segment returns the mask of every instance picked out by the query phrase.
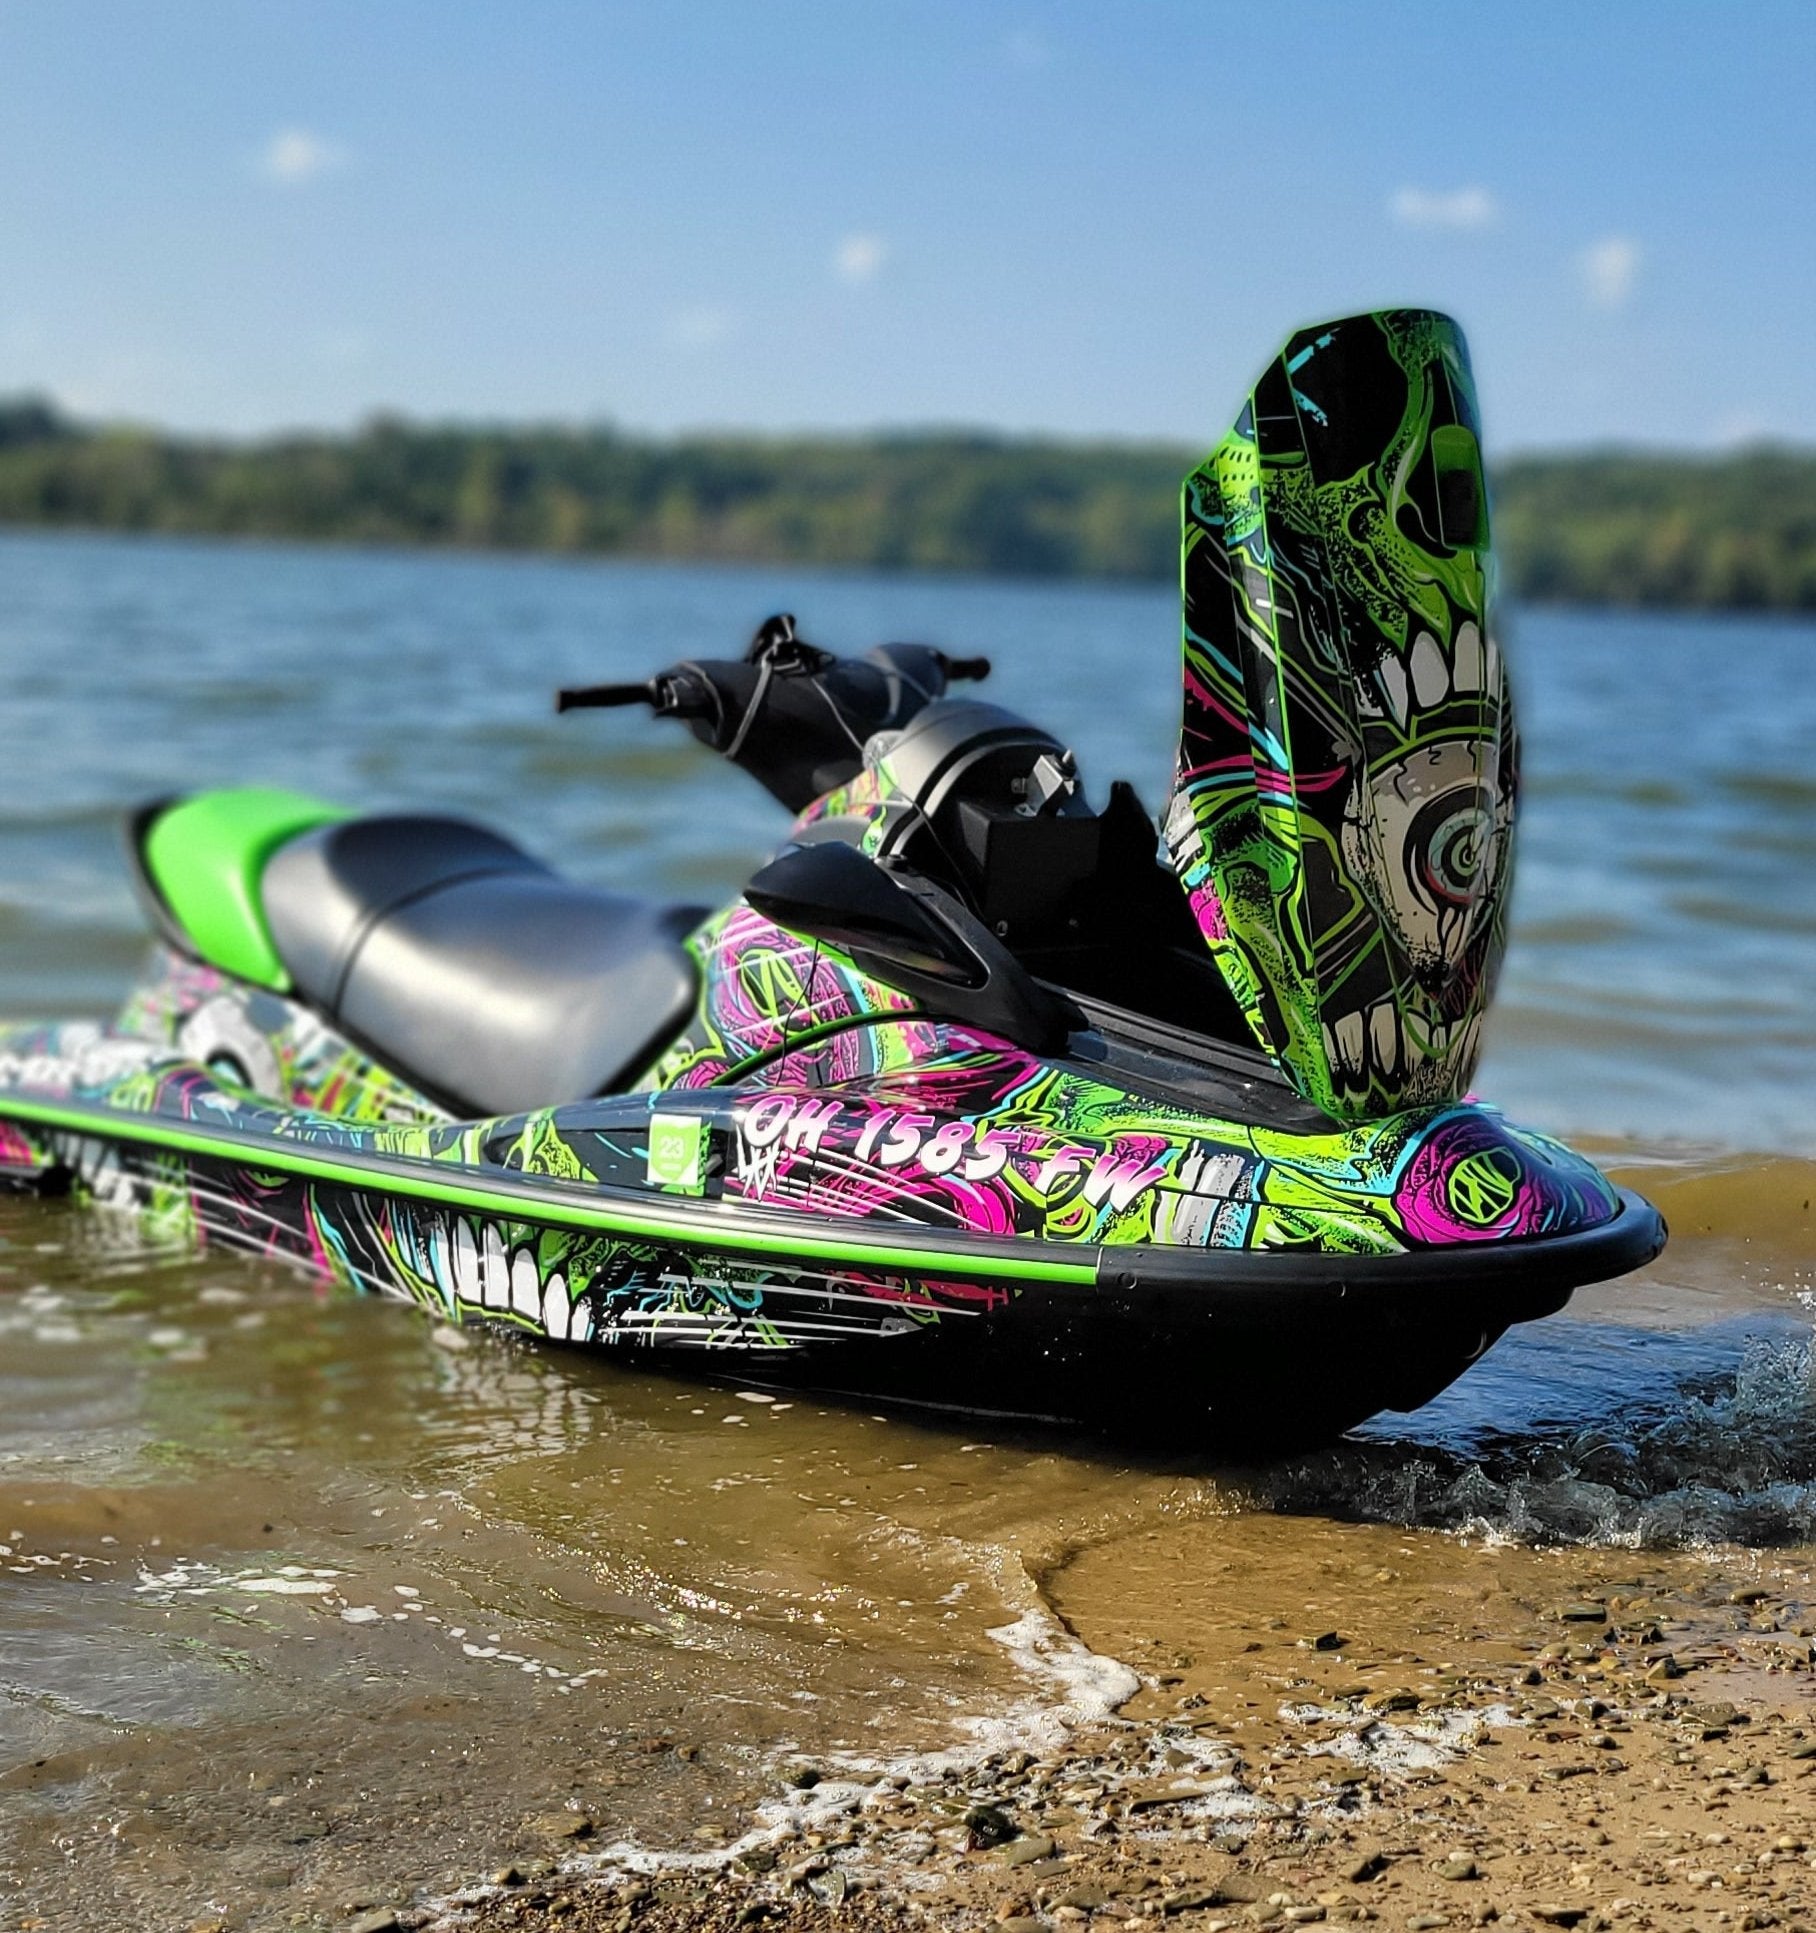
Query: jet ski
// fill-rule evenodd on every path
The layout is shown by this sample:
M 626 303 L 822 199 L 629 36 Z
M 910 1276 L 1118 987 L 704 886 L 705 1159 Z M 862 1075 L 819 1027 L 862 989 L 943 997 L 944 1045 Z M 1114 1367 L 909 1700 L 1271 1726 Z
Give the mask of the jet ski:
M 561 709 L 643 706 L 742 768 L 796 816 L 789 839 L 728 907 L 709 910 L 582 887 L 486 826 L 421 812 L 366 816 L 285 789 L 217 789 L 146 804 L 128 825 L 128 860 L 155 940 L 147 970 L 113 1022 L 0 1030 L 0 1173 L 21 1187 L 74 1193 L 171 1237 L 277 1257 L 457 1321 L 750 1384 L 1185 1439 L 1242 1454 L 1329 1438 L 1378 1411 L 1424 1404 L 1514 1324 L 1556 1312 L 1576 1287 L 1642 1266 L 1664 1245 L 1660 1216 L 1577 1154 L 1467 1094 L 1505 939 L 1519 786 L 1473 384 L 1461 331 L 1437 313 L 1358 314 L 1293 336 L 1182 492 L 1183 723 L 1169 803 L 1157 820 L 1122 781 L 1093 805 L 1072 751 L 1041 727 L 968 691 L 990 666 L 915 643 L 840 659 L 775 616 L 740 658 L 679 661 L 645 681 L 562 692 Z

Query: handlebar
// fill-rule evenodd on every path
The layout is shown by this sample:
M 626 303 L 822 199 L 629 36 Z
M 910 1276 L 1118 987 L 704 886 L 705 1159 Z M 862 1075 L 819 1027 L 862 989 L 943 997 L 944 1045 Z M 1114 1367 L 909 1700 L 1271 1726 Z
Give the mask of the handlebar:
M 556 710 L 558 714 L 574 710 L 616 708 L 645 704 L 658 716 L 698 717 L 707 715 L 713 707 L 706 680 L 689 668 L 676 668 L 645 681 L 559 689 L 556 694 Z
M 866 741 L 879 732 L 899 728 L 957 681 L 983 680 L 992 669 L 987 657 L 956 658 L 927 645 L 884 645 L 860 659 L 842 660 L 798 637 L 792 616 L 782 614 L 765 621 L 742 660 L 683 660 L 647 680 L 563 689 L 556 694 L 557 712 L 645 705 L 656 715 L 682 718 L 700 741 L 750 771 L 794 811 L 857 774 Z
M 620 708 L 647 704 L 655 715 L 687 717 L 704 714 L 704 693 L 698 690 L 698 681 L 679 669 L 643 681 L 557 689 L 554 706 L 558 715 L 574 710 Z M 990 677 L 992 662 L 986 655 L 960 659 L 934 649 L 932 656 L 946 682 L 978 682 Z
M 936 652 L 936 656 L 949 682 L 978 682 L 988 678 L 992 669 L 992 662 L 986 655 L 969 658 L 953 658 L 942 652 Z
M 558 714 L 580 709 L 621 707 L 645 703 L 655 705 L 657 697 L 656 680 L 637 683 L 623 683 L 559 689 L 556 694 L 556 710 Z

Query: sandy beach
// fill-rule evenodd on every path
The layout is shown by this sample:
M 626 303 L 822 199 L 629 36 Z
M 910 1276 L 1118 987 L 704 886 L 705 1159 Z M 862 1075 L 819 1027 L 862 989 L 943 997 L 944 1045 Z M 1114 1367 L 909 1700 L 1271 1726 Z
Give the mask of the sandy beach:
M 1789 1928 L 1816 1923 L 1816 1727 L 1809 1572 L 1802 1556 L 1543 1553 L 1344 1527 L 1352 1564 L 1360 1541 L 1388 1560 L 1349 1578 L 1294 1537 L 1270 1571 L 1248 1526 L 1207 1577 L 1196 1533 L 1145 1538 L 1141 1565 L 1102 1549 L 1056 1590 L 1075 1625 L 1141 1659 L 1143 1687 L 1118 1716 L 1048 1758 L 1015 1753 L 931 1781 L 840 1782 L 828 1771 L 801 1821 L 711 1873 L 595 1874 L 557 1868 L 529 1853 L 503 1886 L 465 1910 L 398 1921 L 447 1929 L 900 1926 L 1106 1927 L 1163 1920 L 1194 1932 L 1368 1921 L 1417 1933 L 1453 1925 Z M 1213 1587 L 1247 1575 L 1250 1616 Z M 1169 1577 L 1178 1592 L 1169 1617 L 1157 1593 Z

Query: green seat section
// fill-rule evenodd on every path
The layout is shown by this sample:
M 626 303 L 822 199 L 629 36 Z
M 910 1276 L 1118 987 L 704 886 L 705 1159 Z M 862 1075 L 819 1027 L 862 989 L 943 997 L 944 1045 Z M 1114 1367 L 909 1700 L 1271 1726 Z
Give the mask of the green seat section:
M 177 802 L 158 817 L 143 840 L 144 868 L 170 915 L 204 960 L 239 978 L 280 992 L 290 989 L 290 976 L 276 952 L 262 905 L 259 885 L 267 861 L 286 842 L 320 825 L 353 816 L 345 810 L 300 793 L 271 788 L 239 788 L 208 791 Z

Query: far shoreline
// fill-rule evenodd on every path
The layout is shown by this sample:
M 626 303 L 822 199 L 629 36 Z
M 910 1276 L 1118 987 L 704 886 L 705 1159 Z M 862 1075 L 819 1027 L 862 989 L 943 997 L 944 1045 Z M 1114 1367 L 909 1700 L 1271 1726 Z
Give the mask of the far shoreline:
M 989 587 L 1069 588 L 1098 593 L 1148 593 L 1172 588 L 1169 576 L 1061 571 L 1017 571 L 773 555 L 580 549 L 451 538 L 196 529 L 70 521 L 35 521 L 0 518 L 0 541 L 67 543 L 114 541 L 198 550 L 271 551 L 285 555 L 317 553 L 414 563 L 423 561 L 723 573 L 796 573 L 813 578 L 867 578 Z M 1650 619 L 1767 622 L 1803 628 L 1816 624 L 1816 607 L 1650 602 L 1579 596 L 1536 596 L 1511 585 L 1502 594 L 1511 609 Z

